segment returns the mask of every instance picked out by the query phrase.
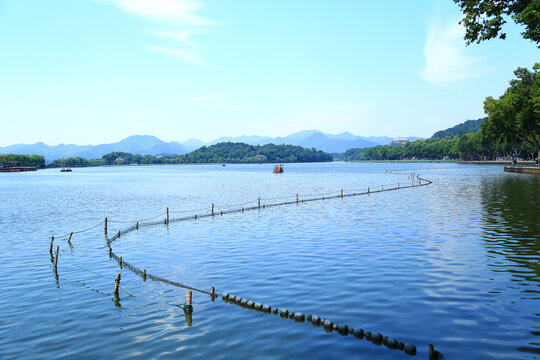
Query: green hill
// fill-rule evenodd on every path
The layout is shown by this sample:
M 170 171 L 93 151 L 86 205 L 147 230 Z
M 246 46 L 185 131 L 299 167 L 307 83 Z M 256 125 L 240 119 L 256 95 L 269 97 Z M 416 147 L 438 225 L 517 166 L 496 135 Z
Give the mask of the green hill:
M 287 162 L 328 162 L 333 160 L 332 156 L 328 153 L 313 148 L 309 149 L 300 146 L 267 144 L 265 145 L 249 145 L 244 143 L 223 142 L 208 147 L 204 146 L 196 150 L 182 156 L 185 163 L 228 163 Z
M 457 125 L 453 127 L 443 130 L 438 131 L 430 138 L 439 138 L 452 137 L 457 135 L 461 135 L 469 133 L 474 133 L 480 131 L 481 125 L 486 119 L 482 118 L 475 120 L 468 120 L 463 123 Z

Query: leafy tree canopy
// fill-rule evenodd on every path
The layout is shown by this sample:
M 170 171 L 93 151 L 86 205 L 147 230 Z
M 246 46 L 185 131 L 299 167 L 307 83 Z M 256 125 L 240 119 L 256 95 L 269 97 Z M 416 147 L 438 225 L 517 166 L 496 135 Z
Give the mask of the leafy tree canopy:
M 536 63 L 533 67 L 533 71 L 523 68 L 519 68 L 514 72 L 517 78 L 510 81 L 510 86 L 506 91 L 498 100 L 491 97 L 486 98 L 484 105 L 484 109 L 488 116 L 485 122 L 482 126 L 483 131 L 486 136 L 500 141 L 504 141 L 514 144 L 524 144 L 540 156 L 540 63 Z
M 502 27 L 507 22 L 505 18 L 510 17 L 518 24 L 522 25 L 526 28 L 522 33 L 523 37 L 536 43 L 540 48 L 540 0 L 454 0 L 461 8 L 465 16 L 460 23 L 464 25 L 466 29 L 465 39 L 467 44 L 476 43 L 498 37 L 502 39 L 506 39 L 506 33 L 502 31 Z

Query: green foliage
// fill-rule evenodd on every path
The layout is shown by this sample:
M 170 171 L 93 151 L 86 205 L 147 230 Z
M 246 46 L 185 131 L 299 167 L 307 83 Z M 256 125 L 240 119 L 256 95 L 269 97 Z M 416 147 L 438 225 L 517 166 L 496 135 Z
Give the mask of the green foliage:
M 465 39 L 467 44 L 476 43 L 498 37 L 502 39 L 506 39 L 506 33 L 502 32 L 502 27 L 506 22 L 505 17 L 511 17 L 518 24 L 522 25 L 526 28 L 522 33 L 523 37 L 539 44 L 540 40 L 540 0 L 454 0 L 461 8 L 465 16 L 460 23 L 465 25 L 466 30 Z
M 7 154 L 3 155 L 0 155 L 0 164 L 6 161 L 18 161 L 21 166 L 27 166 L 36 167 L 40 168 L 45 166 L 45 158 L 41 155 L 36 155 L 14 154 Z
M 457 136 L 441 138 L 433 138 L 411 142 L 403 146 L 397 147 L 388 145 L 362 149 L 350 149 L 345 154 L 346 161 L 365 160 L 442 160 L 446 158 L 456 160 L 492 160 L 500 157 L 509 158 L 512 156 L 517 156 L 532 157 L 532 153 L 528 152 L 525 146 L 520 146 L 514 147 L 507 142 L 501 141 L 497 141 L 485 136 L 481 130 L 475 133 L 461 134 Z
M 185 163 L 232 163 L 282 162 L 323 162 L 332 161 L 332 156 L 325 152 L 313 148 L 307 149 L 300 146 L 267 144 L 262 146 L 258 145 L 250 145 L 243 143 L 238 143 L 226 142 L 216 144 L 208 147 L 204 146 L 199 149 L 184 155 Z
M 510 86 L 502 96 L 498 100 L 488 96 L 484 103 L 484 109 L 488 116 L 485 122 L 482 126 L 482 130 L 486 137 L 505 143 L 515 148 L 525 145 L 530 152 L 540 153 L 540 63 L 536 63 L 533 67 L 533 71 L 523 68 L 519 68 L 514 72 L 517 78 L 510 81 Z
M 479 131 L 481 127 L 481 125 L 484 121 L 483 117 L 482 119 L 472 120 L 468 120 L 463 123 L 457 125 L 453 127 L 449 128 L 445 130 L 437 131 L 431 138 L 441 138 L 450 137 L 458 135 L 462 135 L 468 133 L 473 133 Z

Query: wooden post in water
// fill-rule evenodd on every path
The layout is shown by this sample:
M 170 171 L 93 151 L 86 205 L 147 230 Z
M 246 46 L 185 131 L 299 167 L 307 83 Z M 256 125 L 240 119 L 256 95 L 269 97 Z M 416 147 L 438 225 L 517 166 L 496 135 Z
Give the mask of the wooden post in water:
M 104 223 L 104 230 L 106 236 L 107 234 L 108 229 L 107 222 L 108 224 L 108 220 L 105 216 Z
M 384 191 L 384 185 L 381 185 L 381 190 Z
M 299 201 L 299 196 L 300 195 L 296 194 L 296 203 L 300 202 Z
M 187 290 L 186 293 L 186 301 L 184 311 L 187 312 L 192 312 L 192 292 L 191 290 Z
M 112 258 L 112 248 L 109 247 L 109 258 Z
M 259 210 L 261 206 L 261 200 L 259 196 L 258 198 L 258 206 Z
M 398 190 L 400 187 L 400 183 L 398 181 Z
M 115 280 L 114 293 L 115 297 L 118 297 L 119 293 L 119 286 L 121 278 L 121 274 L 119 272 L 116 276 Z
M 50 251 L 51 257 L 53 253 L 53 246 L 54 240 L 54 236 L 51 236 Z
M 215 288 L 213 287 L 211 287 L 210 296 L 211 294 L 211 300 L 214 301 L 215 295 Z
M 71 241 L 70 241 L 72 237 L 73 233 L 72 231 L 69 235 L 67 242 L 70 244 L 71 244 Z
M 120 229 L 117 234 L 117 238 L 120 238 L 121 236 L 121 234 Z
M 341 198 L 343 198 L 343 189 L 341 189 Z
M 167 215 L 166 220 L 166 225 L 169 225 L 169 209 L 167 206 L 166 211 L 166 217 Z
M 139 228 L 139 223 L 137 220 L 136 225 L 136 230 L 140 229 Z
M 214 203 L 212 203 L 211 208 L 211 215 L 214 216 Z
M 143 282 L 147 281 L 146 280 L 147 274 L 146 269 L 143 269 L 142 278 L 143 276 Z
M 119 259 L 119 264 L 121 268 L 123 264 L 122 256 L 120 256 Z
M 54 265 L 55 272 L 57 272 L 58 257 L 59 255 L 59 246 L 57 246 L 56 249 L 56 253 Z

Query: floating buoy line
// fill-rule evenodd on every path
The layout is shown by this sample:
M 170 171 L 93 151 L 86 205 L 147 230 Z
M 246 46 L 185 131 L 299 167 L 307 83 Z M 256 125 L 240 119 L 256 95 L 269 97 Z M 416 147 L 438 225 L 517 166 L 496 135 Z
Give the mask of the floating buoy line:
M 228 214 L 264 209 L 272 207 L 304 203 L 314 201 L 327 200 L 385 192 L 430 185 L 432 181 L 422 178 L 418 175 L 412 173 L 407 177 L 410 182 L 385 185 L 375 188 L 368 187 L 361 190 L 341 190 L 322 194 L 303 195 L 299 194 L 274 198 L 259 198 L 241 204 L 217 206 L 213 203 L 208 207 L 193 210 L 171 211 L 167 207 L 165 212 L 146 219 L 127 221 L 111 220 L 106 218 L 101 222 L 87 229 L 73 232 L 60 236 L 52 236 L 49 249 L 52 264 L 56 279 L 58 282 L 58 260 L 60 253 L 58 244 L 53 255 L 54 240 L 67 238 L 67 243 L 72 247 L 71 240 L 74 234 L 85 233 L 103 224 L 105 237 L 109 258 L 115 260 L 119 265 L 121 269 L 126 269 L 142 277 L 143 281 L 150 280 L 186 289 L 186 302 L 182 304 L 169 304 L 181 308 L 186 315 L 186 321 L 191 327 L 192 299 L 192 292 L 195 291 L 209 296 L 213 302 L 218 296 L 213 286 L 209 291 L 204 290 L 148 273 L 145 268 L 140 268 L 126 261 L 120 256 L 113 252 L 111 244 L 123 236 L 144 226 L 152 226 L 160 224 L 168 225 L 172 222 L 195 220 L 202 218 L 221 216 Z M 221 296 L 224 302 L 266 314 L 278 315 L 283 319 L 290 319 L 298 323 L 310 323 L 315 327 L 321 327 L 327 332 L 336 332 L 343 336 L 351 335 L 358 339 L 364 339 L 376 345 L 383 345 L 392 350 L 402 350 L 408 355 L 413 356 L 418 353 L 415 345 L 401 342 L 391 337 L 384 336 L 378 332 L 366 331 L 361 328 L 354 328 L 342 323 L 336 324 L 328 319 L 313 315 L 290 311 L 284 308 L 280 309 L 223 292 Z M 131 296 L 131 294 L 120 287 L 121 274 L 116 274 L 113 294 L 116 306 L 120 306 L 119 289 Z M 116 232 L 108 238 L 109 223 L 121 223 L 134 225 Z M 187 216 L 171 218 L 171 214 L 180 214 L 191 213 Z M 72 263 L 82 269 L 103 276 L 78 264 Z M 292 201 L 271 202 L 290 198 Z M 433 351 L 430 343 L 430 353 Z M 210 212 L 199 213 L 206 210 Z

